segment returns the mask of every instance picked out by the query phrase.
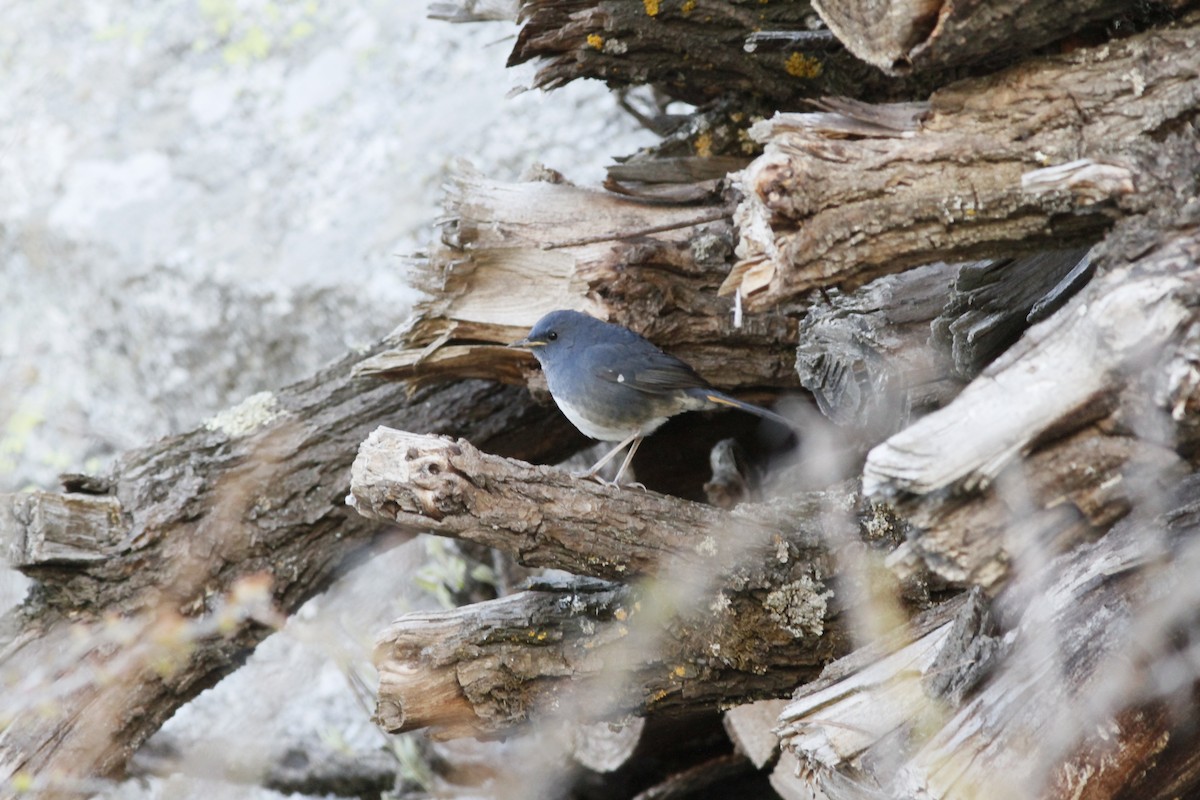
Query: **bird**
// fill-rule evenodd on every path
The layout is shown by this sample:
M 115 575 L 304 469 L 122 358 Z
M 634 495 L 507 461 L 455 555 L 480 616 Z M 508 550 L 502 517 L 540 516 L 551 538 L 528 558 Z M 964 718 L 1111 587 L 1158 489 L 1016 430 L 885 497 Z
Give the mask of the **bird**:
M 600 320 L 576 310 L 555 310 L 538 319 L 526 337 L 507 346 L 530 351 L 541 365 L 553 400 L 570 422 L 587 437 L 607 442 L 620 442 L 580 477 L 598 478 L 598 471 L 628 446 L 629 450 L 611 484 L 618 485 L 644 437 L 677 414 L 698 409 L 732 407 L 774 421 L 794 430 L 796 426 L 784 416 L 717 391 L 684 361 L 665 352 L 629 328 Z

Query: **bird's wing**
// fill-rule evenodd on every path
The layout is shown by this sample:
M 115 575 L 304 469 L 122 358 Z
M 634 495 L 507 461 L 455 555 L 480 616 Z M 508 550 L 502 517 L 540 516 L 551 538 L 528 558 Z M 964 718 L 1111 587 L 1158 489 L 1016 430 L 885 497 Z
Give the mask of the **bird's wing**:
M 589 358 L 593 374 L 604 380 L 625 385 L 637 390 L 653 394 L 662 394 L 683 389 L 705 388 L 709 385 L 686 363 L 655 348 L 632 348 L 622 345 L 601 345 L 590 349 Z M 611 364 L 627 364 L 624 369 L 612 368 Z

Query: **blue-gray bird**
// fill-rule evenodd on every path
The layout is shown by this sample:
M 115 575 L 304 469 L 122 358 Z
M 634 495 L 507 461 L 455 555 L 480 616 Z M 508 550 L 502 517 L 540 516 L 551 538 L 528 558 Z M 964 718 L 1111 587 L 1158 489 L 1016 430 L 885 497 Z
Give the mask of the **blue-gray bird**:
M 572 310 L 559 310 L 548 313 L 535 324 L 527 337 L 508 346 L 529 349 L 541 364 L 552 397 L 565 416 L 585 435 L 603 441 L 620 442 L 584 475 L 595 478 L 599 470 L 626 447 L 630 449 L 612 483 L 617 484 L 628 467 L 643 438 L 673 416 L 686 411 L 725 406 L 740 409 L 777 422 L 793 430 L 796 425 L 774 412 L 736 399 L 713 388 L 686 363 L 666 353 L 635 332 Z

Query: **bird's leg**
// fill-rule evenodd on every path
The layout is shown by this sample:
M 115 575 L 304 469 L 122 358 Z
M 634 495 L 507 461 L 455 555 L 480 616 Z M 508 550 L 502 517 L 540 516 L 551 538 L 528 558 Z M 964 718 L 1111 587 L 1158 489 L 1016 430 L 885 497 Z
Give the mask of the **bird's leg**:
M 613 485 L 619 486 L 620 479 L 630 464 L 643 438 L 640 434 L 633 441 L 628 453 L 622 463 L 613 481 Z M 645 487 L 640 484 L 636 485 L 645 490 Z
M 582 473 L 576 473 L 574 477 L 583 478 L 595 478 L 602 483 L 609 483 L 598 476 L 598 472 L 602 468 L 626 447 L 633 443 L 633 449 L 636 450 L 637 444 L 635 441 L 640 442 L 641 437 L 639 433 L 635 433 L 621 442 L 605 455 L 588 470 Z M 618 479 L 625 468 L 623 465 L 618 475 Z

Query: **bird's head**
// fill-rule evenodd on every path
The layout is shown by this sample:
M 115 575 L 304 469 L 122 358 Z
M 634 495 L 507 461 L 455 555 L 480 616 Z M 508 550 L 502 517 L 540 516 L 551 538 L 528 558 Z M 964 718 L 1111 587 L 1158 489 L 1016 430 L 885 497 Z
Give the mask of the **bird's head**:
M 576 343 L 590 330 L 604 326 L 604 323 L 585 314 L 571 310 L 558 310 L 546 314 L 535 324 L 526 337 L 507 346 L 526 349 L 532 352 L 538 360 L 544 362 L 546 358 L 573 349 Z

